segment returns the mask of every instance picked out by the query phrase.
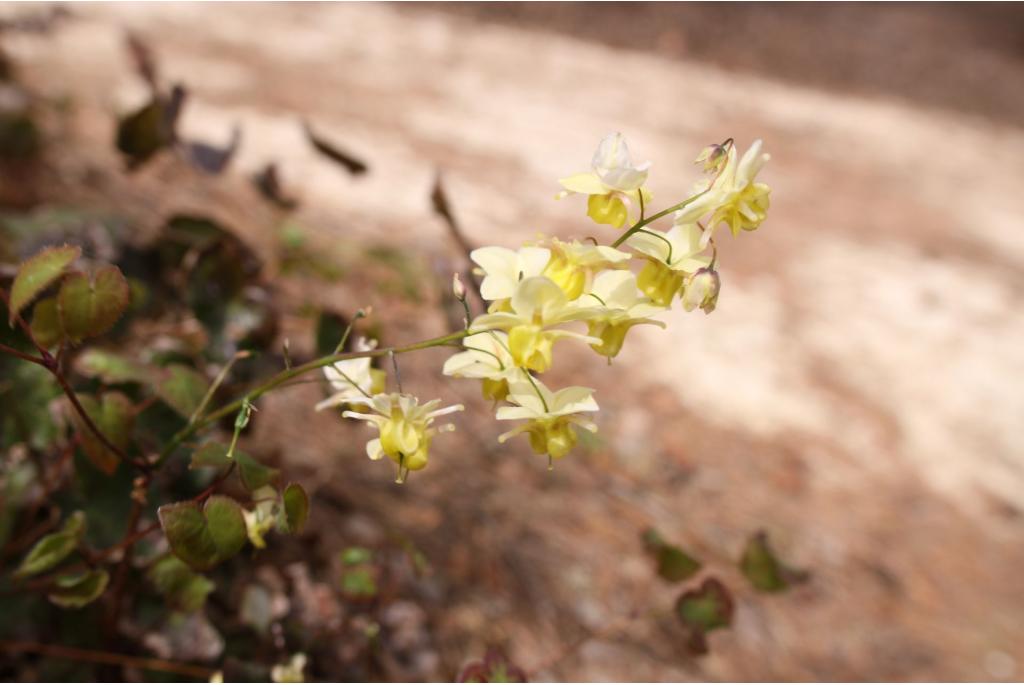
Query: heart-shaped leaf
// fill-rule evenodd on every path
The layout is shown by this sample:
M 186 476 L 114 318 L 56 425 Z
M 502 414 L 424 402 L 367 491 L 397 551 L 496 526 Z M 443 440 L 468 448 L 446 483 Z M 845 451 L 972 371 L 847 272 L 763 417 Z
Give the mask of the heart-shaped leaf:
M 236 449 L 233 458 L 238 463 L 239 474 L 244 487 L 251 492 L 268 485 L 278 478 L 279 470 L 264 465 L 254 459 L 244 452 Z
M 191 469 L 212 467 L 217 469 L 228 467 L 232 463 L 232 459 L 227 456 L 227 448 L 224 444 L 214 441 L 210 441 L 203 444 L 193 452 L 189 468 Z
M 109 583 L 109 575 L 106 570 L 101 569 L 75 574 L 65 575 L 57 578 L 55 582 L 56 586 L 48 595 L 48 599 L 57 606 L 68 609 L 75 609 L 83 607 L 94 601 L 102 595 Z
M 90 349 L 83 352 L 75 361 L 75 370 L 84 376 L 91 378 L 98 378 L 106 384 L 143 383 L 150 382 L 153 376 L 153 370 L 131 359 L 115 353 L 99 349 Z M 39 302 L 37 309 L 44 302 Z
M 209 593 L 215 589 L 214 583 L 204 576 L 194 572 L 176 556 L 168 555 L 155 563 L 146 574 L 148 578 L 171 607 L 185 613 L 192 613 L 202 608 Z
M 238 503 L 226 496 L 214 495 L 208 499 L 203 508 L 191 501 L 161 506 L 157 511 L 160 522 L 174 554 L 195 570 L 206 570 L 238 553 L 244 545 L 247 538 L 246 526 L 242 509 Z
M 285 488 L 282 495 L 284 505 L 283 509 L 286 531 L 293 534 L 301 532 L 308 518 L 310 504 L 308 496 L 303 487 L 297 483 L 290 483 Z
M 61 286 L 57 301 L 61 323 L 66 334 L 71 340 L 77 342 L 84 338 L 98 336 L 110 329 L 119 319 L 129 304 L 130 296 L 130 286 L 120 270 L 115 266 L 104 266 L 91 275 L 77 273 L 67 276 Z
M 203 375 L 193 369 L 183 365 L 175 364 L 163 369 L 161 379 L 157 382 L 156 391 L 160 398 L 180 415 L 189 419 L 202 402 L 209 387 L 207 380 Z
M 58 279 L 67 267 L 81 255 L 81 249 L 76 246 L 65 245 L 63 246 L 46 248 L 21 264 L 12 286 L 9 301 L 9 324 L 12 325 L 23 308 L 29 304 L 38 294 Z
M 29 577 L 46 571 L 58 565 L 75 550 L 85 530 L 86 517 L 84 513 L 76 510 L 66 521 L 60 531 L 45 536 L 36 543 L 19 566 L 14 575 L 18 578 Z
M 665 541 L 657 530 L 652 528 L 644 531 L 643 538 L 647 551 L 656 561 L 658 575 L 669 582 L 681 582 L 695 575 L 702 567 L 701 563 L 677 546 L 669 544 Z
M 805 582 L 810 575 L 805 571 L 790 568 L 778 560 L 769 543 L 767 535 L 764 531 L 758 531 L 748 541 L 743 551 L 740 563 L 740 570 L 756 589 L 763 592 L 781 592 L 793 584 Z
M 134 426 L 135 413 L 131 401 L 121 392 L 107 392 L 98 402 L 93 396 L 85 394 L 78 395 L 79 402 L 92 421 L 114 446 L 123 451 L 129 446 Z M 118 454 L 106 446 L 92 431 L 76 411 L 71 411 L 71 418 L 80 438 L 82 449 L 93 465 L 108 475 L 113 474 L 120 461 Z
M 733 600 L 727 588 L 715 578 L 708 578 L 697 588 L 689 590 L 679 597 L 676 604 L 677 615 L 688 633 L 688 646 L 695 654 L 704 654 L 708 651 L 706 636 L 708 632 L 731 625 L 733 610 Z
M 47 297 L 37 302 L 34 307 L 30 327 L 33 337 L 42 347 L 50 348 L 54 346 L 64 338 L 64 331 L 59 316 L 56 297 Z

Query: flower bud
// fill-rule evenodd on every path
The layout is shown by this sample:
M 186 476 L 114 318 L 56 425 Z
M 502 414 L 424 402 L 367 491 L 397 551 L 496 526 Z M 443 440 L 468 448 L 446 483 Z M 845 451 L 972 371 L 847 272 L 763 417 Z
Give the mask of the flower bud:
M 688 312 L 697 307 L 701 308 L 707 315 L 715 309 L 720 289 L 720 278 L 718 272 L 712 268 L 701 268 L 693 275 L 685 285 L 682 297 L 683 306 Z
M 453 275 L 452 287 L 452 291 L 455 298 L 460 301 L 464 301 L 466 297 L 466 289 L 461 280 L 459 273 L 455 272 Z
M 707 173 L 717 173 L 724 164 L 727 159 L 729 146 L 729 140 L 721 144 L 713 144 L 703 149 L 695 160 L 695 164 L 703 164 L 703 171 Z

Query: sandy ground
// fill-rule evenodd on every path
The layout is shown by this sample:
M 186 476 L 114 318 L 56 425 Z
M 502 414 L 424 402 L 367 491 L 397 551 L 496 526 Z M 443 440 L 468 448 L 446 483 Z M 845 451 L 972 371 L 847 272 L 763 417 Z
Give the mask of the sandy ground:
M 557 177 L 585 168 L 596 140 L 613 129 L 625 132 L 637 157 L 654 160 L 651 184 L 658 205 L 674 203 L 694 179 L 693 155 L 706 143 L 732 136 L 744 146 L 760 136 L 773 158 L 764 176 L 773 188 L 771 215 L 760 232 L 723 242 L 723 292 L 715 315 L 674 313 L 668 331 L 639 328 L 613 367 L 570 352 L 559 380 L 598 387 L 603 444 L 548 473 L 520 447 L 494 448 L 498 427 L 482 418 L 410 488 L 398 493 L 376 468 L 337 445 L 363 435 L 323 415 L 259 434 L 360 505 L 400 522 L 443 572 L 432 596 L 431 628 L 440 658 L 436 678 L 491 639 L 506 640 L 516 658 L 543 679 L 1003 679 L 1024 674 L 1024 440 L 1021 436 L 1024 365 L 1024 236 L 1018 195 L 1024 178 L 1024 130 L 996 120 L 889 99 L 846 96 L 689 62 L 429 12 L 374 5 L 301 6 L 81 5 L 55 41 L 17 36 L 7 45 L 35 83 L 54 96 L 73 95 L 82 131 L 141 101 L 143 90 L 124 57 L 123 29 L 131 26 L 153 43 L 168 77 L 185 81 L 193 94 L 183 120 L 184 132 L 216 142 L 240 121 L 246 137 L 230 172 L 237 181 L 273 158 L 304 199 L 297 220 L 326 236 L 384 238 L 428 254 L 453 254 L 426 201 L 436 168 L 443 169 L 451 196 L 473 243 L 515 245 L 540 231 L 564 236 L 593 234 L 578 200 L 553 201 Z M 734 582 L 740 602 L 734 630 L 714 636 L 712 655 L 699 661 L 679 657 L 679 636 L 663 613 L 677 591 L 654 583 L 637 537 L 650 523 L 709 558 L 709 570 Z M 815 574 L 812 583 L 784 596 L 766 598 L 747 591 L 729 566 L 750 530 L 767 527 L 786 556 Z M 306 118 L 373 164 L 371 175 L 351 181 L 304 146 L 298 118 Z M 469 385 L 448 383 L 443 392 L 471 403 L 471 417 L 485 414 Z M 435 375 L 442 356 L 425 356 L 406 384 Z M 316 398 L 299 390 L 268 402 L 273 411 Z M 558 658 L 586 630 L 599 635 Z M 429 318 L 417 325 L 439 331 L 442 321 Z

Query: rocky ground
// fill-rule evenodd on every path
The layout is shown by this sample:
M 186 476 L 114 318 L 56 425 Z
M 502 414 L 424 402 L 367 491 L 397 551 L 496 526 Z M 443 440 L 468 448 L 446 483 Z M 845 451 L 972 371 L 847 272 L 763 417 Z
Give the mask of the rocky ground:
M 64 126 L 85 161 L 67 162 L 60 182 L 83 198 L 126 197 L 142 216 L 199 207 L 217 213 L 258 244 L 279 218 L 248 195 L 248 176 L 273 159 L 303 203 L 293 218 L 324 242 L 381 240 L 426 256 L 424 263 L 442 273 L 459 256 L 427 201 L 438 168 L 472 243 L 514 245 L 541 232 L 564 236 L 595 234 L 577 200 L 554 201 L 558 177 L 583 169 L 601 135 L 621 129 L 638 157 L 655 161 L 650 181 L 658 205 L 673 203 L 695 178 L 691 158 L 706 143 L 733 135 L 744 147 L 760 136 L 773 158 L 764 175 L 773 188 L 771 216 L 759 232 L 722 242 L 723 292 L 714 315 L 674 313 L 666 330 L 638 328 L 614 366 L 564 348 L 554 383 L 582 383 L 599 389 L 601 441 L 548 471 L 520 445 L 496 446 L 497 426 L 471 384 L 438 380 L 443 353 L 427 353 L 402 367 L 405 385 L 469 405 L 460 433 L 438 439 L 432 467 L 398 489 L 386 469 L 361 457 L 361 429 L 309 411 L 318 391 L 307 385 L 267 399 L 251 440 L 277 449 L 328 500 L 345 502 L 345 526 L 334 526 L 330 505 L 316 513 L 328 544 L 400 531 L 424 550 L 436 572 L 412 606 L 431 644 L 410 674 L 442 679 L 489 642 L 501 642 L 535 678 L 585 680 L 960 680 L 1021 678 L 1024 660 L 1024 441 L 1021 436 L 1024 364 L 1024 236 L 1017 194 L 1024 178 L 1024 132 L 1002 113 L 1015 104 L 993 96 L 983 108 L 776 79 L 768 71 L 728 71 L 698 57 L 608 46 L 540 29 L 490 23 L 468 13 L 378 5 L 260 6 L 80 5 L 55 37 L 12 35 L 5 45 L 39 92 L 75 103 Z M 227 177 L 201 186 L 158 163 L 133 176 L 90 177 L 91 164 L 110 159 L 111 118 L 145 98 L 124 54 L 124 31 L 130 27 L 154 46 L 168 78 L 184 80 L 192 93 L 181 127 L 191 136 L 226 141 L 235 122 L 243 126 L 243 143 Z M 680 635 L 667 613 L 678 590 L 657 582 L 639 540 L 650 524 L 692 550 L 737 591 L 735 628 L 713 635 L 710 657 L 681 657 Z M 812 572 L 812 581 L 782 596 L 757 595 L 731 567 L 746 537 L 759 527 L 769 531 L 783 557 Z M 352 180 L 303 144 L 301 121 L 305 118 L 372 164 L 371 174 Z M 446 324 L 438 308 L 406 304 L 380 314 L 403 340 L 440 333 Z M 348 282 L 311 299 L 345 298 L 353 309 L 379 298 L 372 287 Z M 1020 63 L 1003 60 L 994 73 L 1024 76 Z M 421 285 L 430 303 L 445 277 Z

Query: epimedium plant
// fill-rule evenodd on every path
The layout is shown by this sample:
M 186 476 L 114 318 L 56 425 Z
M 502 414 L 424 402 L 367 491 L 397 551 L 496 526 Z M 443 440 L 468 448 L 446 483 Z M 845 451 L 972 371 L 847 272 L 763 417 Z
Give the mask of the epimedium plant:
M 0 341 L 0 352 L 23 363 L 15 372 L 33 374 L 24 385 L 43 396 L 27 400 L 46 406 L 56 397 L 71 434 L 61 459 L 80 451 L 99 474 L 132 473 L 123 508 L 126 522 L 124 537 L 99 550 L 85 542 L 90 519 L 83 511 L 68 511 L 54 531 L 33 537 L 11 578 L 13 587 L 41 591 L 59 608 L 82 608 L 122 585 L 125 563 L 145 537 L 161 529 L 171 552 L 150 559 L 146 577 L 168 604 L 189 609 L 202 605 L 213 584 L 202 574 L 234 557 L 246 546 L 265 548 L 269 533 L 300 533 L 309 517 L 310 500 L 303 488 L 237 447 L 263 396 L 320 370 L 331 391 L 314 409 L 366 422 L 376 433 L 365 445 L 369 458 L 394 462 L 397 483 L 427 466 L 434 438 L 455 428 L 435 421 L 464 409 L 461 405 L 442 407 L 439 399 L 423 402 L 402 388 L 398 357 L 428 348 L 458 348 L 441 369 L 444 375 L 480 381 L 483 398 L 494 403 L 496 420 L 515 424 L 496 438 L 500 443 L 525 434 L 532 451 L 547 458 L 549 468 L 574 449 L 579 431 L 596 432 L 594 390 L 580 386 L 550 389 L 540 377 L 555 366 L 555 353 L 562 340 L 585 345 L 610 363 L 620 352 L 631 329 L 639 325 L 666 326 L 658 317 L 675 306 L 712 313 L 721 288 L 715 232 L 724 224 L 733 235 L 757 229 L 767 216 L 769 188 L 756 179 L 768 157 L 758 140 L 741 156 L 732 139 L 708 147 L 696 158 L 704 173 L 683 200 L 651 214 L 652 195 L 646 186 L 650 163 L 634 164 L 622 134 L 613 133 L 600 142 L 588 171 L 562 178 L 559 198 L 584 195 L 590 220 L 619 232 L 604 244 L 596 238 L 566 241 L 547 236 L 515 249 L 491 245 L 470 251 L 474 271 L 453 277 L 452 293 L 465 310 L 462 328 L 421 342 L 381 347 L 373 340 L 353 335 L 355 324 L 371 312 L 361 309 L 345 326 L 332 353 L 250 381 L 237 398 L 218 404 L 236 363 L 258 349 L 233 350 L 212 379 L 179 361 L 151 365 L 89 345 L 118 327 L 125 313 L 141 305 L 137 285 L 116 266 L 86 259 L 78 245 L 52 245 L 21 263 L 3 299 L 9 331 Z M 0 543 L 6 542 L 13 525 L 7 512 L 35 474 L 24 463 L 3 474 Z M 210 474 L 199 493 L 177 501 L 150 501 L 161 492 L 153 483 L 198 472 Z M 162 404 L 171 415 L 172 431 L 148 432 L 141 429 L 153 404 Z M 182 217 L 175 228 L 193 240 L 208 228 Z M 305 657 L 280 668 L 274 679 L 300 678 Z M 231 497 L 223 486 L 235 475 L 246 497 Z M 144 511 L 156 504 L 158 523 L 142 525 Z M 486 308 L 474 316 L 469 289 Z M 43 446 L 50 442 L 31 429 L 26 438 Z M 209 304 L 186 288 L 198 311 Z M 390 361 L 391 373 L 375 366 L 375 358 Z M 217 438 L 227 420 L 231 440 Z M 701 589 L 714 599 L 716 586 Z

